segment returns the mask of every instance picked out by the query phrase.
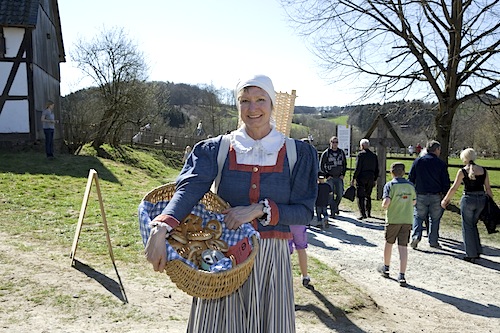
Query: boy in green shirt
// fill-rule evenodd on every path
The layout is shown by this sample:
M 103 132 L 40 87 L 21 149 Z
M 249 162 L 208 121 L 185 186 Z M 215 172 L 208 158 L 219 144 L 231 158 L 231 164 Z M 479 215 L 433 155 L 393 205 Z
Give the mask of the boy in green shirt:
M 398 277 L 398 281 L 401 286 L 406 286 L 405 271 L 406 271 L 408 256 L 407 246 L 409 242 L 413 219 L 414 206 L 416 202 L 416 192 L 413 184 L 404 178 L 405 172 L 405 167 L 403 163 L 396 162 L 391 165 L 391 174 L 393 179 L 384 185 L 382 206 L 386 211 L 385 237 L 386 241 L 384 251 L 384 265 L 381 265 L 378 270 L 384 277 L 389 277 L 389 268 L 393 245 L 397 238 L 400 261 L 400 272 Z

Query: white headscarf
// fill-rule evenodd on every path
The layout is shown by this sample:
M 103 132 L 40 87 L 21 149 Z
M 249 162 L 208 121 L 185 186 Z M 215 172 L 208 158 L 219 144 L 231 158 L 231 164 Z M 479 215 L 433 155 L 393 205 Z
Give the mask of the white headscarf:
M 236 102 L 238 99 L 238 94 L 243 88 L 251 86 L 255 86 L 260 88 L 267 92 L 271 99 L 273 108 L 276 104 L 276 95 L 273 84 L 270 78 L 264 75 L 256 75 L 239 81 L 235 89 L 234 93 Z M 235 103 L 237 104 L 239 111 L 239 103 Z

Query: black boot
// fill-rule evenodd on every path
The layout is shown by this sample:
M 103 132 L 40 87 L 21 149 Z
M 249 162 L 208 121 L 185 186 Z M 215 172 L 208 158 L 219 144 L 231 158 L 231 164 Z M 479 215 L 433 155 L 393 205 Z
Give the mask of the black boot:
M 365 198 L 358 198 L 358 206 L 360 213 L 360 217 L 359 215 L 358 219 L 364 219 L 368 216 L 366 216 L 365 202 Z

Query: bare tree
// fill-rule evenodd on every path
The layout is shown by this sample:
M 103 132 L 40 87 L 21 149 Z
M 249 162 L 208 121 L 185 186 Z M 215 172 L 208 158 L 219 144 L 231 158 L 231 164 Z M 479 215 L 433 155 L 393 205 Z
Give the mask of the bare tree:
M 367 82 L 362 88 L 364 93 L 363 98 L 378 95 L 385 101 L 395 97 L 430 98 L 436 100 L 439 106 L 434 115 L 436 138 L 442 145 L 442 159 L 447 161 L 450 135 L 453 118 L 459 105 L 472 98 L 497 90 L 497 96 L 500 83 L 500 73 L 498 69 L 500 37 L 499 0 L 461 0 L 439 1 L 418 0 L 397 1 L 375 0 L 358 1 L 280 0 L 303 36 L 309 37 L 316 53 L 326 65 L 326 71 L 333 81 Z
M 102 33 L 89 41 L 81 40 L 75 45 L 75 51 L 71 53 L 73 60 L 77 63 L 77 67 L 90 77 L 97 86 L 104 102 L 104 108 L 98 121 L 96 135 L 93 141 L 93 146 L 97 151 L 103 143 L 116 139 L 117 133 L 128 120 L 127 114 L 136 111 L 141 97 L 140 93 L 141 84 L 146 80 L 148 69 L 143 56 L 136 46 L 127 36 L 122 28 L 103 29 Z
M 98 93 L 96 88 L 89 88 L 75 92 L 63 97 L 62 102 L 61 114 L 64 142 L 69 152 L 73 154 L 79 154 L 84 145 L 92 141 L 95 136 L 96 126 L 96 120 L 100 117 L 99 110 L 103 108 L 102 101 Z

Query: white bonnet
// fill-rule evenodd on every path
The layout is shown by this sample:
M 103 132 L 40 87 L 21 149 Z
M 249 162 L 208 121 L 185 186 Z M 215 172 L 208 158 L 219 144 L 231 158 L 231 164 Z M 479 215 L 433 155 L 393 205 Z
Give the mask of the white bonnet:
M 276 104 L 276 95 L 273 84 L 270 78 L 264 75 L 255 75 L 253 76 L 239 81 L 237 85 L 234 93 L 236 102 L 238 98 L 238 94 L 243 88 L 251 86 L 255 86 L 265 90 L 270 97 L 272 102 L 273 108 Z

